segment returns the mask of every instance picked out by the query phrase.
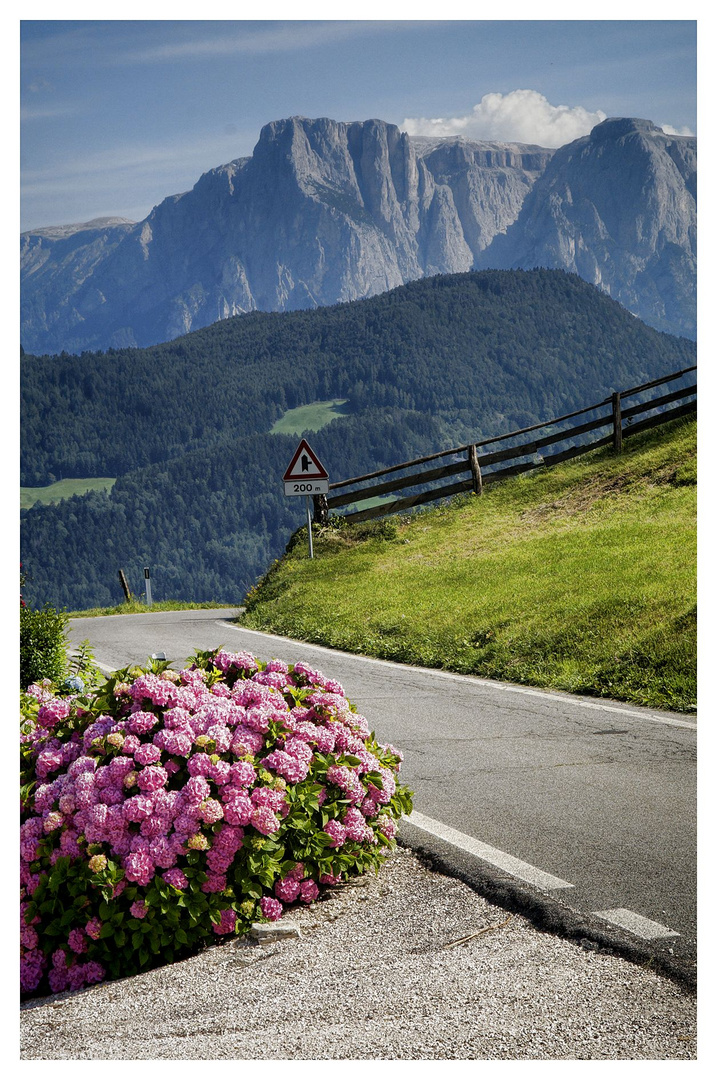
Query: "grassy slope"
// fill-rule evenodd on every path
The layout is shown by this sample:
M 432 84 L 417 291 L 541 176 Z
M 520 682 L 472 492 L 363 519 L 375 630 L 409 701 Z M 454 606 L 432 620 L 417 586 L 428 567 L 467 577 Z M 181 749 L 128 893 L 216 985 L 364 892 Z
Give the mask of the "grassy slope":
M 21 487 L 21 509 L 27 509 L 39 502 L 44 504 L 55 503 L 75 495 L 81 495 L 93 490 L 110 490 L 115 482 L 115 478 L 102 478 L 70 479 L 62 480 L 44 487 Z
M 495 485 L 480 498 L 470 495 L 419 514 L 340 529 L 315 537 L 315 561 L 307 559 L 305 529 L 296 535 L 288 553 L 248 597 L 244 625 L 384 658 L 684 711 L 696 707 L 696 424 L 688 419 L 626 441 L 622 457 L 604 449 L 567 464 Z

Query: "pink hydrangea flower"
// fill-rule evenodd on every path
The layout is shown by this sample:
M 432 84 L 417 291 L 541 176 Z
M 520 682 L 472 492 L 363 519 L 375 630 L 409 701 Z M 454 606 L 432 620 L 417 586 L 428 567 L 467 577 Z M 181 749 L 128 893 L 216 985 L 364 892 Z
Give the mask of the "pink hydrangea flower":
M 213 780 L 218 786 L 222 786 L 230 782 L 231 778 L 231 766 L 230 762 L 224 760 L 220 760 L 216 762 L 213 762 L 208 774 L 209 779 Z
M 162 766 L 156 765 L 150 765 L 143 768 L 139 771 L 137 782 L 140 789 L 143 793 L 148 794 L 158 790 L 164 786 L 168 779 L 168 775 L 166 771 Z
M 342 874 L 337 875 L 329 874 L 321 874 L 319 880 L 320 884 L 329 886 L 338 884 L 342 878 Z
M 316 900 L 319 894 L 319 890 L 316 882 L 312 879 L 308 878 L 301 882 L 300 886 L 301 900 L 305 903 L 309 904 Z
M 260 905 L 263 916 L 271 921 L 275 921 L 281 918 L 283 911 L 283 905 L 278 899 L 268 896 L 263 896 L 260 901 Z
M 367 828 L 365 820 L 359 809 L 355 807 L 349 807 L 344 814 L 342 822 L 346 830 L 346 834 L 349 839 L 357 842 L 361 842 L 366 838 Z
M 332 837 L 329 847 L 340 847 L 346 841 L 347 831 L 345 826 L 335 819 L 332 819 L 327 822 L 322 831 Z
M 229 749 L 232 739 L 232 732 L 225 724 L 215 724 L 208 728 L 206 734 L 211 738 L 215 745 L 215 752 L 219 754 L 226 753 Z
M 52 811 L 44 819 L 44 831 L 48 834 L 54 831 L 62 826 L 64 822 L 64 817 L 62 813 L 58 811 Z
M 149 908 L 146 902 L 142 900 L 135 900 L 130 907 L 130 914 L 135 918 L 140 919 L 144 919 L 149 909 Z
M 131 756 L 135 754 L 142 744 L 139 738 L 134 734 L 130 734 L 125 737 L 122 748 L 122 753 Z
M 180 890 L 186 889 L 188 885 L 188 881 L 184 873 L 177 867 L 168 870 L 162 875 L 165 882 L 174 887 Z
M 381 815 L 376 822 L 376 828 L 385 836 L 389 839 L 393 839 L 396 835 L 397 831 L 397 826 L 395 820 L 387 815 Z
M 161 750 L 158 745 L 151 743 L 143 743 L 137 750 L 134 755 L 134 760 L 140 765 L 144 766 L 153 764 L 157 762 L 161 759 Z
M 222 819 L 224 812 L 221 803 L 214 799 L 208 799 L 200 804 L 198 812 L 201 820 L 208 824 L 214 824 Z
M 77 954 L 84 953 L 87 949 L 87 938 L 81 929 L 73 929 L 69 934 L 68 939 L 68 943 L 73 952 Z
M 203 776 L 193 776 L 184 786 L 182 790 L 183 797 L 187 805 L 194 804 L 198 806 L 201 802 L 210 797 L 211 791 L 209 784 Z
M 92 916 L 85 925 L 85 933 L 91 938 L 95 940 L 99 939 L 102 924 L 99 918 Z
M 234 933 L 236 928 L 237 918 L 236 912 L 231 909 L 226 909 L 221 912 L 221 921 L 217 924 L 212 924 L 213 932 L 218 935 L 225 935 Z
M 299 882 L 292 878 L 286 877 L 275 882 L 274 887 L 274 893 L 278 898 L 286 903 L 291 903 L 295 901 L 300 894 L 301 888 Z
M 190 776 L 194 777 L 198 776 L 205 777 L 209 774 L 212 766 L 211 758 L 209 754 L 202 752 L 195 752 L 188 761 L 187 768 Z
M 236 762 L 230 765 L 230 783 L 234 786 L 239 788 L 244 787 L 249 787 L 256 781 L 256 770 L 254 766 L 247 762 Z
M 125 801 L 123 810 L 126 821 L 133 822 L 140 822 L 147 818 L 152 814 L 154 807 L 154 802 L 152 798 L 145 794 L 132 796 Z
M 178 854 L 172 842 L 165 836 L 159 836 L 150 840 L 149 850 L 149 854 L 156 866 L 164 869 L 168 869 L 176 865 Z
M 38 713 L 38 723 L 47 728 L 52 728 L 63 719 L 69 716 L 71 709 L 71 702 L 67 699 L 53 699 L 40 706 Z
M 251 823 L 258 831 L 264 835 L 270 835 L 278 831 L 281 827 L 281 823 L 272 810 L 265 806 L 257 806 L 253 811 L 251 815 Z
M 98 963 L 94 961 L 88 961 L 83 967 L 84 982 L 89 985 L 102 982 L 105 976 L 105 969 Z
M 143 886 L 148 885 L 152 880 L 154 876 L 155 866 L 148 852 L 142 851 L 128 853 L 125 857 L 123 863 L 127 879 Z
M 179 730 L 174 730 L 167 733 L 164 743 L 164 748 L 168 753 L 182 757 L 186 757 L 190 754 L 192 746 L 192 739 L 190 735 L 183 731 Z

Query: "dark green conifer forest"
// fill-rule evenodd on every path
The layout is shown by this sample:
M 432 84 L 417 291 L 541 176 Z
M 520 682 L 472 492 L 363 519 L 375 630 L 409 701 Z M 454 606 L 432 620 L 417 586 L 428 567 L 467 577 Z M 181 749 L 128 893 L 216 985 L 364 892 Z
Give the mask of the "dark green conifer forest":
M 122 567 L 136 593 L 142 590 L 142 567 L 152 566 L 154 599 L 213 600 L 237 604 L 303 522 L 304 500 L 284 498 L 281 478 L 299 439 L 269 433 L 273 423 L 290 408 L 320 400 L 347 399 L 345 414 L 308 438 L 334 481 L 544 420 L 603 399 L 612 392 L 695 364 L 695 343 L 651 330 L 614 301 L 574 275 L 556 270 L 474 272 L 423 279 L 369 299 L 312 310 L 241 315 L 152 348 L 21 358 L 21 484 L 42 487 L 60 478 L 117 476 L 111 492 L 93 492 L 22 512 L 22 561 L 27 574 L 26 598 L 35 606 L 48 601 L 71 610 L 117 603 L 123 598 L 117 572 Z

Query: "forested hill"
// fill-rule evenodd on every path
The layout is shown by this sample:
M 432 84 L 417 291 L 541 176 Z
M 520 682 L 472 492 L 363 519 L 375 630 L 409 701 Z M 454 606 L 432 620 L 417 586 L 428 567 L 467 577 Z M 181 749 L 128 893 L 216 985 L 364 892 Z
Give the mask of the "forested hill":
M 122 565 L 139 592 L 142 565 L 154 567 L 154 597 L 236 602 L 281 551 L 302 516 L 298 500 L 284 499 L 280 482 L 297 438 L 269 434 L 271 426 L 287 409 L 320 400 L 347 399 L 346 415 L 310 437 L 334 480 L 545 419 L 604 398 L 608 393 L 694 364 L 696 347 L 692 341 L 656 333 L 591 285 L 561 271 L 483 271 L 424 279 L 370 299 L 307 311 L 241 315 L 154 348 L 22 358 L 22 484 L 38 486 L 62 477 L 118 477 L 113 489 L 22 512 L 22 549 L 31 600 L 76 608 L 121 600 L 117 570 Z
M 376 297 L 332 307 L 286 313 L 253 313 L 228 319 L 174 341 L 151 348 L 24 358 L 22 366 L 22 484 L 46 484 L 55 476 L 115 476 L 235 437 L 267 432 L 284 410 L 319 399 L 346 398 L 353 415 L 381 408 L 412 410 L 469 424 L 474 432 L 494 433 L 547 418 L 600 397 L 607 392 L 692 364 L 696 350 L 693 342 L 657 333 L 577 276 L 558 271 L 488 271 L 423 279 Z

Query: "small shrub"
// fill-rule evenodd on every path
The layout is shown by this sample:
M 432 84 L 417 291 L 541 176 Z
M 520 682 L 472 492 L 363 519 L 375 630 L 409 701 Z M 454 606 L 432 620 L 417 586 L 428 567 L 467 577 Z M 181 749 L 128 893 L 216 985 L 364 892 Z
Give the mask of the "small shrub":
M 60 697 L 43 687 L 31 686 L 25 696 L 21 743 L 21 989 L 24 994 L 57 992 L 132 974 L 190 954 L 220 937 L 245 933 L 253 922 L 279 919 L 286 904 L 314 902 L 323 887 L 378 867 L 395 843 L 396 819 L 411 809 L 411 793 L 396 781 L 402 755 L 391 746 L 379 746 L 365 719 L 345 697 L 341 686 L 303 663 L 259 662 L 246 653 L 200 652 L 180 674 L 163 663 L 118 672 L 91 695 Z
M 34 610 L 21 604 L 20 611 L 20 689 L 25 689 L 32 683 L 48 679 L 55 683 L 61 682 L 67 668 L 66 642 L 67 614 L 63 611 L 59 612 L 47 603 L 42 609 Z

